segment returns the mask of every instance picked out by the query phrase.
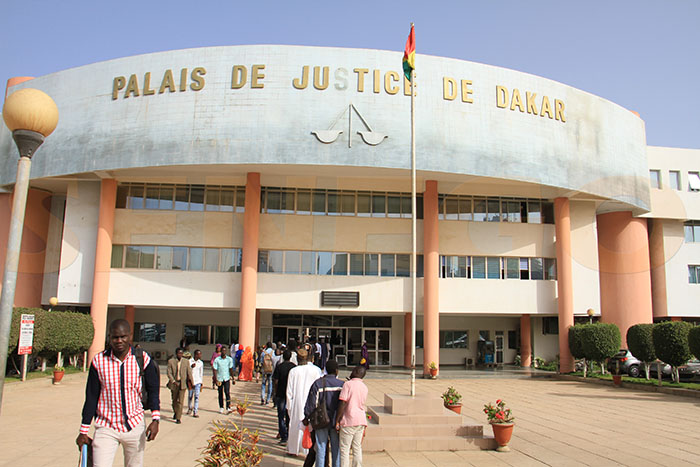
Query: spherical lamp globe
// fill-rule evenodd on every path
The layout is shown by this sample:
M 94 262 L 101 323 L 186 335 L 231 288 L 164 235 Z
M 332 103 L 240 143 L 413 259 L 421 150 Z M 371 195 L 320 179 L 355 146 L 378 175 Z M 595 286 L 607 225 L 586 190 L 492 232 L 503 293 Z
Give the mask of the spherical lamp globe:
M 52 133 L 56 127 L 58 122 L 58 110 L 56 105 L 52 98 L 45 93 L 37 89 L 29 88 L 25 88 L 12 93 L 5 101 L 3 109 L 3 118 L 10 131 L 21 130 L 33 131 L 46 137 Z
M 51 297 L 49 300 L 49 302 L 50 306 L 55 307 L 57 304 L 58 306 L 58 301 L 57 297 Z

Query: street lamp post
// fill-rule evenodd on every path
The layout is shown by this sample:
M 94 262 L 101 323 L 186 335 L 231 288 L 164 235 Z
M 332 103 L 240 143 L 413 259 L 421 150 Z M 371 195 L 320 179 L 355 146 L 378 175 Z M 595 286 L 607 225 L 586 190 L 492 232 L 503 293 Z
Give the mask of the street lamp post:
M 32 157 L 47 136 L 51 134 L 58 124 L 58 110 L 53 100 L 43 92 L 33 88 L 26 88 L 13 93 L 6 99 L 3 109 L 3 118 L 8 128 L 12 133 L 20 155 L 14 190 L 2 291 L 0 299 L 0 412 L 2 407 L 2 400 L 8 352 L 10 331 L 18 271 L 21 244 Z
M 593 322 L 593 318 L 595 313 L 594 309 L 590 308 L 587 310 L 587 314 L 589 318 L 589 324 L 592 324 Z

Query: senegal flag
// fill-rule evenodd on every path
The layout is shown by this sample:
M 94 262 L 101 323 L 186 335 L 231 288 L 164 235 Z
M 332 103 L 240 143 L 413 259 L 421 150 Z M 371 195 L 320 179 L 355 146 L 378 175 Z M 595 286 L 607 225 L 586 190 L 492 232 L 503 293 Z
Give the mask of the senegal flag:
M 403 58 L 403 66 L 404 74 L 409 81 L 411 80 L 411 76 L 412 72 L 415 68 L 415 42 L 414 27 L 412 23 L 408 38 L 406 43 L 405 50 Z

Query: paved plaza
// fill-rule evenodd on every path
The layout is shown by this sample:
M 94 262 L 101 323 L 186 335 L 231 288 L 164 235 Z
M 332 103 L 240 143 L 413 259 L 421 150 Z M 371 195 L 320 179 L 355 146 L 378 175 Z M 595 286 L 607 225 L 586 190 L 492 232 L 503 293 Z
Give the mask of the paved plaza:
M 595 466 L 618 465 L 641 466 L 647 465 L 700 466 L 700 399 L 545 378 L 531 378 L 515 373 L 501 376 L 473 373 L 467 378 L 463 372 L 444 372 L 442 380 L 417 380 L 417 392 L 438 395 L 452 384 L 464 395 L 463 415 L 484 423 L 483 404 L 502 397 L 513 410 L 517 421 L 509 454 L 486 451 L 381 452 L 364 454 L 365 466 L 529 466 L 542 465 L 563 466 L 584 465 Z M 61 385 L 53 386 L 48 378 L 6 384 L 0 424 L 0 466 L 71 466 L 77 464 L 78 452 L 74 442 L 78 432 L 86 374 L 66 375 Z M 146 445 L 146 466 L 190 467 L 196 465 L 196 460 L 209 435 L 209 422 L 223 417 L 219 414 L 216 392 L 209 387 L 203 390 L 199 419 L 183 416 L 182 425 L 173 424 L 169 390 L 161 387 L 162 420 L 157 440 Z M 271 467 L 300 466 L 304 460 L 286 456 L 283 447 L 276 444 L 276 408 L 259 406 L 259 383 L 237 383 L 232 392 L 234 397 L 241 398 L 247 393 L 253 403 L 243 425 L 262 431 L 261 446 L 266 453 L 262 465 Z M 384 373 L 372 373 L 366 381 L 370 390 L 370 405 L 381 405 L 384 393 L 409 393 L 409 382 L 403 370 Z M 123 465 L 119 455 L 113 465 Z M 492 433 L 487 425 L 485 433 Z

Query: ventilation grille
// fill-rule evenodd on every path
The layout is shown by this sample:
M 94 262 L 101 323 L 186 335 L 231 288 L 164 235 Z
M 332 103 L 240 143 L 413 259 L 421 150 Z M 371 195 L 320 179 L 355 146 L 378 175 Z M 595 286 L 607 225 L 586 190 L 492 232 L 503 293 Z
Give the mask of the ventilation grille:
M 360 292 L 331 291 L 321 291 L 321 306 L 350 307 L 359 307 L 359 300 Z

